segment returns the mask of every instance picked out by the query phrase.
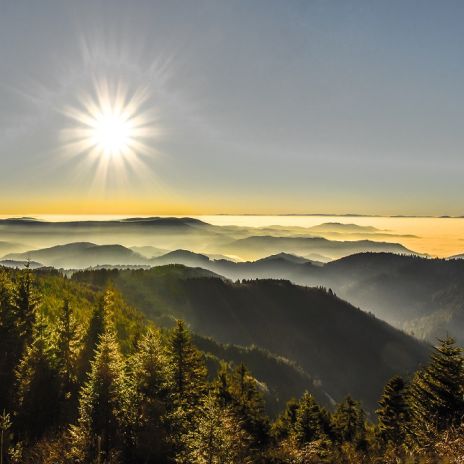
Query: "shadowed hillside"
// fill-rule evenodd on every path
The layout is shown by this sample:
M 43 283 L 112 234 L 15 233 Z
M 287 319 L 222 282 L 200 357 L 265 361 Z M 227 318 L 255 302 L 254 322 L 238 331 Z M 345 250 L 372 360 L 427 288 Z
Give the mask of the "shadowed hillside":
M 103 287 L 110 282 L 119 289 L 131 304 L 140 309 L 150 318 L 162 323 L 168 314 L 185 319 L 196 333 L 212 337 L 219 342 L 246 345 L 255 344 L 272 352 L 295 361 L 320 381 L 323 389 L 336 400 L 349 393 L 362 399 L 366 408 L 373 410 L 382 387 L 386 380 L 396 373 L 411 373 L 427 356 L 428 348 L 412 338 L 352 306 L 324 289 L 299 287 L 287 281 L 263 280 L 233 283 L 220 278 L 208 276 L 207 271 L 191 269 L 180 266 L 165 266 L 146 270 L 124 271 L 86 271 L 75 273 L 72 279 Z

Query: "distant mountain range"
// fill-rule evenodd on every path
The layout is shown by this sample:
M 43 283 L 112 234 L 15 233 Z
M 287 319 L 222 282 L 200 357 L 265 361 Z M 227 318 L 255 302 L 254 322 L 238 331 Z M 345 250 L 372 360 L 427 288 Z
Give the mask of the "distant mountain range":
M 72 279 L 103 288 L 110 282 L 123 293 L 128 302 L 144 312 L 150 318 L 163 325 L 167 316 L 182 318 L 188 321 L 194 331 L 222 343 L 230 343 L 248 346 L 255 345 L 294 361 L 309 373 L 328 395 L 338 401 L 348 393 L 362 399 L 368 410 L 373 410 L 386 380 L 396 373 L 408 374 L 427 358 L 429 347 L 322 289 L 301 287 L 282 280 L 258 280 L 234 283 L 215 276 L 207 271 L 176 265 L 155 267 L 149 270 L 110 270 L 82 271 L 74 274 Z
M 82 268 L 100 265 L 110 265 L 125 264 L 130 265 L 147 263 L 147 259 L 135 252 L 121 245 L 98 245 L 87 242 L 77 242 L 64 245 L 58 245 L 53 247 L 20 253 L 14 253 L 6 255 L 3 259 L 14 260 L 32 260 L 37 261 L 47 266 L 51 266 L 59 268 Z
M 334 241 L 318 237 L 287 237 L 265 236 L 252 236 L 243 239 L 237 240 L 224 247 L 228 253 L 234 254 L 251 256 L 256 259 L 276 253 L 283 252 L 305 256 L 311 253 L 317 253 L 328 258 L 327 260 L 336 259 L 349 255 L 362 252 L 386 252 L 408 254 L 417 254 L 398 243 L 378 242 L 369 240 L 349 241 Z
M 405 237 L 372 227 L 353 224 L 327 223 L 311 227 L 277 226 L 253 227 L 212 225 L 194 218 L 176 218 L 155 217 L 151 218 L 131 218 L 123 220 L 50 222 L 25 218 L 0 220 L 0 238 L 5 244 L 14 242 L 20 247 L 15 249 L 0 246 L 0 256 L 10 253 L 17 253 L 32 249 L 39 250 L 69 243 L 71 236 L 73 242 L 98 244 L 102 245 L 121 244 L 147 259 L 158 257 L 166 252 L 178 249 L 187 249 L 210 256 L 230 256 L 238 260 L 254 260 L 281 252 L 296 254 L 312 260 L 327 262 L 356 252 L 375 251 L 406 253 L 415 253 L 397 242 Z M 100 262 L 96 264 L 108 264 Z
M 3 259 L 5 260 L 0 260 L 0 266 L 11 268 L 21 269 L 25 269 L 27 265 L 30 269 L 36 269 L 44 267 L 43 264 L 33 261 L 21 260 L 19 261 L 7 259 Z
M 463 254 L 453 255 L 455 256 L 451 256 L 447 259 L 464 259 L 464 252 Z
M 187 265 L 192 265 L 186 262 L 189 251 L 177 251 L 165 253 L 166 249 L 150 246 L 135 246 L 130 248 L 117 244 L 108 244 L 100 245 L 90 242 L 76 242 L 17 253 L 7 253 L 2 259 L 19 260 L 29 259 L 38 261 L 48 266 L 68 268 L 82 268 L 100 265 L 132 265 L 163 264 L 180 262 Z M 253 236 L 228 242 L 222 242 L 220 249 L 227 255 L 239 255 L 252 256 L 257 259 L 280 253 L 304 256 L 307 261 L 328 261 L 355 253 L 370 251 L 382 251 L 395 253 L 412 254 L 414 253 L 400 244 L 367 240 L 355 241 L 336 241 L 315 237 L 293 237 Z M 200 258 L 207 261 L 210 254 L 191 253 L 190 257 L 192 261 L 198 262 Z M 225 256 L 214 252 L 218 246 L 214 244 L 212 256 Z

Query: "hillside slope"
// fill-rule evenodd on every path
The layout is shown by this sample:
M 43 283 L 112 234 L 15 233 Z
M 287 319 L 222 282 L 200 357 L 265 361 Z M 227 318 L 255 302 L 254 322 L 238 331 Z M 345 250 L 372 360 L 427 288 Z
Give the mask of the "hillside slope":
M 349 393 L 362 400 L 367 409 L 374 410 L 384 383 L 396 373 L 409 374 L 427 357 L 428 347 L 416 340 L 322 289 L 296 286 L 287 281 L 263 280 L 234 283 L 220 278 L 205 276 L 206 271 L 191 269 L 180 266 L 164 266 L 146 270 L 117 271 L 85 271 L 74 274 L 73 279 L 102 287 L 110 282 L 119 289 L 130 303 L 144 312 L 146 316 L 162 323 L 170 317 L 178 317 L 187 320 L 194 331 L 202 335 L 209 336 L 222 343 L 230 343 L 248 346 L 255 345 L 294 361 L 311 373 L 326 392 L 337 401 Z
M 225 260 L 209 260 L 200 255 L 196 260 L 192 255 L 183 261 L 178 254 L 176 262 L 187 265 L 205 268 L 231 279 L 284 278 L 298 284 L 331 288 L 340 297 L 367 311 L 373 312 L 376 316 L 401 329 L 413 333 L 418 337 L 434 342 L 437 337 L 444 337 L 447 333 L 456 337 L 459 343 L 464 343 L 464 260 L 456 259 L 432 259 L 388 253 L 361 253 L 348 256 L 323 265 L 302 260 L 283 253 L 252 262 L 235 263 Z M 158 263 L 153 259 L 152 264 Z

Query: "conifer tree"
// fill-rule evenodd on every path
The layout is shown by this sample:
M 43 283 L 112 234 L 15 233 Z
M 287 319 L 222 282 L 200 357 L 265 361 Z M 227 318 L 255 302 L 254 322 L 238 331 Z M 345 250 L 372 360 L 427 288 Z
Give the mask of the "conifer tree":
M 258 387 L 257 381 L 243 364 L 240 364 L 229 374 L 227 391 L 229 399 L 224 404 L 231 407 L 237 417 L 243 424 L 245 430 L 253 439 L 256 446 L 261 446 L 267 443 L 270 429 L 269 422 L 264 410 L 264 399 L 262 394 Z M 224 394 L 223 400 L 227 398 Z
M 130 390 L 125 371 L 125 365 L 115 335 L 111 330 L 107 330 L 100 338 L 94 358 L 91 363 L 91 369 L 88 380 L 81 391 L 79 406 L 79 417 L 77 426 L 70 427 L 73 444 L 72 454 L 75 460 L 80 463 L 92 462 L 96 460 L 103 462 L 119 454 L 123 454 L 131 439 L 130 428 L 134 421 L 130 398 Z
M 27 268 L 20 272 L 16 283 L 12 297 L 12 303 L 16 316 L 16 322 L 19 334 L 23 342 L 23 346 L 30 343 L 32 339 L 32 333 L 34 324 L 36 320 L 36 312 L 38 307 L 39 301 L 38 295 L 36 293 L 33 282 L 33 275 L 28 263 Z
M 108 323 L 108 317 L 105 304 L 105 299 L 102 295 L 98 301 L 93 311 L 84 339 L 83 348 L 80 354 L 79 365 L 79 376 L 82 383 L 90 367 L 98 343 L 100 338 L 104 333 L 109 324 Z
M 305 444 L 325 437 L 329 430 L 329 417 L 327 412 L 317 404 L 313 396 L 309 393 L 305 392 L 299 403 L 296 413 L 295 422 L 293 428 L 294 437 L 299 445 Z
M 132 356 L 131 365 L 132 388 L 135 393 L 135 404 L 137 419 L 135 431 L 135 455 L 143 462 L 164 462 L 168 452 L 167 445 L 167 432 L 163 420 L 168 408 L 168 368 L 167 359 L 164 348 L 161 343 L 161 338 L 159 332 L 150 328 L 140 340 L 136 353 Z
M 285 410 L 281 413 L 272 426 L 272 433 L 274 437 L 278 440 L 282 440 L 287 439 L 292 431 L 293 431 L 296 420 L 299 403 L 297 399 L 291 398 L 286 404 Z
M 464 361 L 461 348 L 457 347 L 453 338 L 449 337 L 443 339 L 433 353 L 429 365 L 417 372 L 411 384 L 411 410 L 416 431 L 428 429 L 442 431 L 453 425 L 459 424 L 464 416 Z
M 14 370 L 18 362 L 21 355 L 22 345 L 12 303 L 12 298 L 13 284 L 8 275 L 4 270 L 0 270 L 0 410 L 6 409 L 10 409 L 12 405 L 12 390 L 15 379 L 15 375 Z
M 400 376 L 395 376 L 387 383 L 379 403 L 380 408 L 376 411 L 378 418 L 378 425 L 381 437 L 386 442 L 390 442 L 396 446 L 400 445 L 404 442 L 410 416 L 406 392 L 406 386 L 404 381 Z
M 185 406 L 187 409 L 196 406 L 205 392 L 207 372 L 204 357 L 195 347 L 192 342 L 190 333 L 185 327 L 183 321 L 178 320 L 176 326 L 172 332 L 168 342 L 167 352 L 170 365 L 170 372 L 171 388 L 174 404 Z
M 58 368 L 60 373 L 67 384 L 71 384 L 75 378 L 75 371 L 76 355 L 78 339 L 77 323 L 76 322 L 69 304 L 69 300 L 65 299 L 63 303 L 63 307 L 56 325 L 56 355 Z
M 17 412 L 16 423 L 20 436 L 27 441 L 39 439 L 50 427 L 56 424 L 59 411 L 58 407 L 60 394 L 58 373 L 54 367 L 49 355 L 45 340 L 43 323 L 39 322 L 34 328 L 33 341 L 26 348 L 22 358 L 16 370 L 17 386 Z
M 184 444 L 182 451 L 176 458 L 176 462 L 180 464 L 244 464 L 252 462 L 249 448 L 250 438 L 241 425 L 229 407 L 221 407 L 218 403 L 218 398 L 214 395 L 210 394 L 202 401 L 201 412 L 196 419 L 190 431 L 182 437 Z
M 0 416 L 0 464 L 6 462 L 7 457 L 7 453 L 9 442 L 8 438 L 8 433 L 12 425 L 10 414 L 3 410 L 3 412 Z
M 206 392 L 206 382 L 207 372 L 204 357 L 195 347 L 192 342 L 190 333 L 185 327 L 183 322 L 179 320 L 169 336 L 167 346 L 169 390 L 169 410 L 167 416 L 170 444 L 175 454 L 181 453 L 184 442 L 182 438 L 187 433 L 199 412 L 199 405 Z
M 78 378 L 77 363 L 79 336 L 76 322 L 73 315 L 67 298 L 64 303 L 55 328 L 55 342 L 53 346 L 55 365 L 60 377 L 61 391 L 61 404 L 62 420 L 65 422 L 73 419 L 73 412 L 76 407 Z
M 332 425 L 336 439 L 340 443 L 349 442 L 361 447 L 364 446 L 365 434 L 365 415 L 359 402 L 352 399 L 351 396 L 347 396 L 344 401 L 338 404 L 335 411 L 332 416 Z

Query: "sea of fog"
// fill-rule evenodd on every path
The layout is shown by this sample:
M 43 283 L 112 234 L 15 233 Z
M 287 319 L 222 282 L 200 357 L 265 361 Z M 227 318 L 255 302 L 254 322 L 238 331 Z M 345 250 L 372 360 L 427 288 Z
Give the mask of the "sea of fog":
M 199 216 L 191 216 L 215 225 L 232 225 L 252 227 L 261 227 L 275 225 L 309 227 L 324 223 L 333 222 L 366 226 L 372 226 L 382 230 L 401 235 L 409 235 L 412 237 L 403 237 L 394 239 L 407 247 L 421 253 L 427 253 L 434 256 L 444 257 L 464 253 L 464 218 L 403 217 L 351 216 L 321 216 L 309 215 L 305 216 L 291 215 L 201 215 Z M 108 220 L 121 219 L 128 217 L 127 215 L 101 215 L 97 216 L 69 215 L 34 215 L 38 219 L 52 221 Z

